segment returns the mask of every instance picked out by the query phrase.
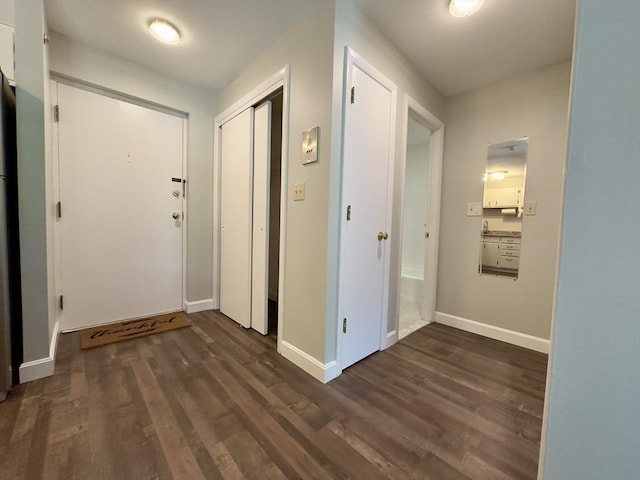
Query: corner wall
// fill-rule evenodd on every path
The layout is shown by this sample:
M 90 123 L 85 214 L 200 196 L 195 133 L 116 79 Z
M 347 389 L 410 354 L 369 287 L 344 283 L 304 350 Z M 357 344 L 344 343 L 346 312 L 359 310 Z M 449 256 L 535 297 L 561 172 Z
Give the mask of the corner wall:
M 47 142 L 50 122 L 47 90 L 48 86 L 47 49 L 43 42 L 46 23 L 43 0 L 36 0 L 27 2 L 15 2 L 15 56 L 16 70 L 18 175 L 23 319 L 23 365 L 29 364 L 39 371 L 41 365 L 46 364 L 45 370 L 54 370 L 50 353 L 50 345 L 54 331 L 55 315 L 51 286 L 48 281 L 53 277 L 50 267 L 51 253 L 47 249 L 47 238 L 53 215 L 53 205 L 47 176 L 50 158 Z M 23 370 L 21 366 L 21 379 L 23 382 Z
M 563 180 L 565 161 L 568 104 L 571 62 L 565 61 L 560 63 L 511 78 L 489 86 L 447 98 L 445 119 L 446 127 L 443 175 L 437 304 L 437 319 L 449 318 L 475 321 L 490 328 L 504 329 L 517 335 L 532 336 L 535 343 L 546 349 L 550 333 L 561 218 Z M 478 274 L 482 217 L 466 217 L 466 203 L 482 201 L 483 189 L 482 177 L 485 167 L 488 144 L 524 137 L 529 136 L 526 187 L 526 200 L 538 201 L 536 216 L 524 216 L 519 277 L 516 281 L 507 278 Z
M 341 209 L 341 177 L 344 80 L 344 63 L 345 47 L 350 47 L 397 85 L 397 94 L 395 144 L 395 157 L 392 226 L 390 233 L 390 274 L 389 279 L 390 293 L 388 306 L 387 333 L 393 332 L 397 325 L 396 313 L 399 305 L 400 257 L 401 243 L 392 239 L 400 238 L 402 219 L 400 208 L 402 197 L 403 167 L 400 162 L 406 149 L 406 127 L 405 94 L 409 95 L 436 117 L 443 121 L 445 99 L 438 90 L 411 65 L 402 55 L 366 18 L 350 0 L 336 1 L 335 36 L 333 58 L 333 73 L 332 154 L 332 160 L 330 184 L 328 228 L 327 300 L 326 359 L 337 360 L 338 309 L 339 245 Z
M 563 227 L 557 295 L 541 453 L 540 480 L 625 480 L 640 478 L 640 209 L 640 162 L 638 158 L 640 150 L 640 58 L 637 47 L 640 43 L 640 2 L 582 0 L 578 7 Z M 612 248 L 603 248 L 610 239 Z
M 331 132 L 331 103 L 334 1 L 323 1 L 318 3 L 286 33 L 245 68 L 232 82 L 219 92 L 217 114 L 222 112 L 280 70 L 286 65 L 290 65 L 289 132 L 288 159 L 286 182 L 281 188 L 287 189 L 285 271 L 280 273 L 285 278 L 284 291 L 279 293 L 280 300 L 284 300 L 284 314 L 281 337 L 297 358 L 304 358 L 319 371 L 325 368 L 326 288 L 327 243 L 326 220 L 328 214 L 330 155 L 333 140 Z M 318 162 L 306 166 L 301 164 L 302 131 L 319 125 Z M 305 201 L 292 202 L 292 184 L 305 182 Z M 214 284 L 214 292 L 218 292 L 218 286 Z M 220 268 L 215 264 L 214 271 Z

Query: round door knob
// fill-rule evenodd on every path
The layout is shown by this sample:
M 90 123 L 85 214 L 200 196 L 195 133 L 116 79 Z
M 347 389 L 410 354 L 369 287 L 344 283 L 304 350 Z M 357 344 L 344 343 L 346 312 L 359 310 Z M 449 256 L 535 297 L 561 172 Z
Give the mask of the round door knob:
M 173 219 L 177 220 L 181 218 L 181 214 L 178 212 L 174 212 L 172 215 Z
M 380 231 L 379 233 L 378 231 L 377 237 L 379 241 L 388 239 L 388 234 L 389 233 Z

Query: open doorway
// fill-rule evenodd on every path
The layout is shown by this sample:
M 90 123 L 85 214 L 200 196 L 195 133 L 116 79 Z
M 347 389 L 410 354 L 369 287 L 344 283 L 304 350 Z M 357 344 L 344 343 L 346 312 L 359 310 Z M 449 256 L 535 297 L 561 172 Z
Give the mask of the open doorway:
M 398 339 L 401 339 L 432 321 L 435 313 L 435 296 L 436 290 L 442 160 L 442 148 L 444 124 L 407 95 L 406 101 L 407 123 L 402 202 L 402 233 L 398 317 Z
M 429 232 L 429 197 L 428 193 L 430 186 L 430 149 L 431 131 L 421 123 L 415 113 L 409 109 L 407 135 L 407 147 L 403 199 L 404 199 L 400 293 L 399 340 L 426 324 L 424 306 L 425 253 Z
M 267 272 L 268 284 L 268 335 L 277 337 L 278 321 L 279 275 L 280 247 L 280 222 L 281 192 L 282 148 L 283 88 L 280 88 L 265 100 L 271 101 L 271 134 L 269 195 L 268 250 Z

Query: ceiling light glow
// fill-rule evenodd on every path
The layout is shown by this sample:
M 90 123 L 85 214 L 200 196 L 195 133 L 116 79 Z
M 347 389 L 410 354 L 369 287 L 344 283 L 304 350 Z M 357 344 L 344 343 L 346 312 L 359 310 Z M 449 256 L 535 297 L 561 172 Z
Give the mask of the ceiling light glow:
M 161 19 L 154 19 L 149 25 L 149 29 L 152 35 L 158 40 L 164 43 L 171 44 L 177 44 L 180 40 L 180 35 L 176 27 L 169 22 L 165 20 Z
M 470 15 L 474 13 L 480 9 L 484 3 L 485 0 L 451 0 L 449 7 L 449 13 L 454 17 L 465 17 Z

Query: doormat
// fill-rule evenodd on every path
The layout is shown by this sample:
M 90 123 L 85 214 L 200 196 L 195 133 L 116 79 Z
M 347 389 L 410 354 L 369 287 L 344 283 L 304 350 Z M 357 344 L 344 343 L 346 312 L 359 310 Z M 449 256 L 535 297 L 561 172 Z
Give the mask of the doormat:
M 182 312 L 165 314 L 147 318 L 88 328 L 80 331 L 81 348 L 86 349 L 98 346 L 141 337 L 167 331 L 191 326 L 191 323 L 186 315 Z

